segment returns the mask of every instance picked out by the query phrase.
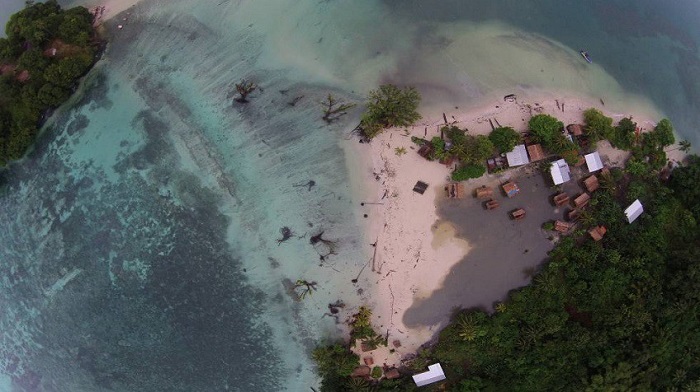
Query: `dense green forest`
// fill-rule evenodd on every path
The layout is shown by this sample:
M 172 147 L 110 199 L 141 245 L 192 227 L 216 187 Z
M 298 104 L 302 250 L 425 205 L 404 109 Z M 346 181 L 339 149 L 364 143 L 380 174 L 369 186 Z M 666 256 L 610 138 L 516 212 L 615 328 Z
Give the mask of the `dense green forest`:
M 28 4 L 26 8 L 11 16 L 5 28 L 6 38 L 0 38 L 0 165 L 6 165 L 9 161 L 21 158 L 36 137 L 40 123 L 47 110 L 56 107 L 68 99 L 76 85 L 77 80 L 88 71 L 94 62 L 96 54 L 95 33 L 92 24 L 93 16 L 83 7 L 76 7 L 63 11 L 55 0 L 49 0 L 44 3 Z
M 602 138 L 631 153 L 624 169 L 615 168 L 600 178 L 601 188 L 593 194 L 589 207 L 581 213 L 576 231 L 560 241 L 530 285 L 514 291 L 490 313 L 483 309 L 458 310 L 432 347 L 421 352 L 401 370 L 405 376 L 397 380 L 351 378 L 350 374 L 359 359 L 342 344 L 320 347 L 315 355 L 323 380 L 322 391 L 409 391 L 417 389 L 408 375 L 424 371 L 428 364 L 440 361 L 447 376 L 446 381 L 420 390 L 480 391 L 700 391 L 700 217 L 700 157 L 691 155 L 686 165 L 670 170 L 665 150 L 675 143 L 671 122 L 663 120 L 650 132 L 640 133 L 632 119 L 623 119 L 614 127 L 611 119 L 594 109 L 585 112 L 585 135 L 592 148 Z M 539 115 L 531 126 L 540 142 L 567 147 L 557 141 L 561 126 L 554 117 Z M 627 222 L 623 209 L 638 198 L 644 206 L 644 214 L 631 224 Z M 491 138 L 500 150 L 518 141 L 509 131 L 503 130 Z M 608 232 L 600 242 L 594 242 L 585 230 L 596 225 L 604 225 Z M 682 141 L 677 149 L 687 151 L 690 143 Z
M 530 285 L 514 292 L 490 314 L 478 309 L 460 311 L 442 332 L 436 345 L 420 354 L 404 372 L 408 374 L 424 370 L 427 364 L 440 361 L 448 378 L 443 385 L 425 387 L 421 390 L 477 391 L 700 391 L 700 216 L 700 157 L 692 156 L 688 165 L 675 169 L 667 182 L 661 181 L 657 171 L 648 166 L 644 171 L 614 169 L 599 191 L 594 193 L 591 204 L 578 227 L 601 224 L 609 229 L 601 242 L 592 241 L 583 230 L 563 239 L 551 253 L 549 260 Z M 371 384 L 364 380 L 354 380 L 347 376 L 357 360 L 340 346 L 325 349 L 326 356 L 317 356 L 324 380 L 322 391 L 365 390 L 369 391 L 414 390 L 410 377 Z M 639 197 L 646 211 L 632 224 L 626 223 L 624 208 Z

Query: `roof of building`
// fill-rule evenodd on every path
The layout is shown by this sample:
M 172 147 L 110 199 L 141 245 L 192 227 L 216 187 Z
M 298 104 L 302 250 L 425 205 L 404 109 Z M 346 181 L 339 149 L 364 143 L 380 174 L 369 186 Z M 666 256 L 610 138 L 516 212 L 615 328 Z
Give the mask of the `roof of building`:
M 444 373 L 440 364 L 437 363 L 432 365 L 428 366 L 429 371 L 413 375 L 413 379 L 418 387 L 430 384 L 439 381 L 446 379 Z
M 557 219 L 554 223 L 554 229 L 559 232 L 564 233 L 568 232 L 574 225 L 573 223 L 566 222 L 558 220 Z
M 643 211 L 643 207 L 639 199 L 636 199 L 626 210 L 625 208 L 625 213 L 627 217 L 629 223 L 631 223 L 635 220 L 641 215 Z
M 516 183 L 512 182 L 508 182 L 504 184 L 503 183 L 502 188 L 503 190 L 508 197 L 512 197 L 519 193 L 519 188 Z
M 588 167 L 589 172 L 594 172 L 603 168 L 603 164 L 599 154 L 596 150 L 595 152 L 588 154 L 585 155 L 586 163 Z
M 509 166 L 513 167 L 514 166 L 518 166 L 523 165 L 529 163 L 529 159 L 528 157 L 527 150 L 524 144 L 516 145 L 511 152 L 506 153 L 506 157 Z
M 527 150 L 531 162 L 538 161 L 544 159 L 545 155 L 542 146 L 539 144 L 532 144 L 527 146 Z
M 570 180 L 570 171 L 569 167 L 564 159 L 559 159 L 551 164 L 550 172 L 555 185 L 561 184 Z
M 593 192 L 599 188 L 599 182 L 596 176 L 595 175 L 591 175 L 583 181 L 584 184 L 588 192 Z
M 420 194 L 424 194 L 428 186 L 428 184 L 422 181 L 417 181 L 416 185 L 414 186 L 413 191 Z
M 598 226 L 589 230 L 588 232 L 594 241 L 598 241 L 601 240 L 607 231 L 606 227 L 604 226 Z
M 579 124 L 569 124 L 566 128 L 569 133 L 575 136 L 579 136 L 583 134 L 583 125 Z

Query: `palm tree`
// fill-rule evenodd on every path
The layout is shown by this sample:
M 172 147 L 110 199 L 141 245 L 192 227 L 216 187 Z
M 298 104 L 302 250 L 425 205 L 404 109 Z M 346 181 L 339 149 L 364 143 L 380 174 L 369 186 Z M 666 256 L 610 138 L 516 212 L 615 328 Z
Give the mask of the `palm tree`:
M 679 150 L 685 153 L 689 153 L 692 145 L 691 144 L 688 140 L 682 140 L 678 143 L 679 147 Z

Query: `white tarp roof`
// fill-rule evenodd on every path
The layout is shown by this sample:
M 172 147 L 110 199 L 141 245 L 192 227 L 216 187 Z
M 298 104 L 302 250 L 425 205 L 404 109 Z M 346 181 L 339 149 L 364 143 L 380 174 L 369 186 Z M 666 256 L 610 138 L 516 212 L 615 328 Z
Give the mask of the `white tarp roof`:
M 586 164 L 587 164 L 589 172 L 594 172 L 603 168 L 603 164 L 600 157 L 599 153 L 597 151 L 586 155 L 585 156 Z
M 418 387 L 430 384 L 439 381 L 446 379 L 444 373 L 440 364 L 438 363 L 428 366 L 429 371 L 417 374 L 413 376 L 414 381 Z
M 507 162 L 510 167 L 523 165 L 529 163 L 529 159 L 527 154 L 527 150 L 524 144 L 514 146 L 514 149 L 510 152 L 506 153 Z
M 635 220 L 641 215 L 643 211 L 643 207 L 639 199 L 636 199 L 626 210 L 625 208 L 625 213 L 627 217 L 629 223 L 631 223 Z
M 555 185 L 561 184 L 570 180 L 570 171 L 569 167 L 564 159 L 560 159 L 552 163 L 550 169 L 551 175 Z

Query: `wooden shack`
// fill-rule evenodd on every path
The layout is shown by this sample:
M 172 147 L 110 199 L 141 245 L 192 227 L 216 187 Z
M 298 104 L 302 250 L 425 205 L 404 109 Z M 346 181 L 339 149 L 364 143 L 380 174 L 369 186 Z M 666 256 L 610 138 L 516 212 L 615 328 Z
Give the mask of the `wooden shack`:
M 475 189 L 475 196 L 480 199 L 491 199 L 493 195 L 493 189 L 489 187 L 483 186 Z
M 517 184 L 509 181 L 502 185 L 503 192 L 505 193 L 507 197 L 511 198 L 518 194 L 520 190 Z
M 566 128 L 569 133 L 573 136 L 583 136 L 584 126 L 580 124 L 569 124 Z
M 583 183 L 587 191 L 592 193 L 600 187 L 598 179 L 595 175 L 591 175 L 583 181 Z
M 445 186 L 445 188 L 446 194 L 448 198 L 453 198 L 460 199 L 463 197 L 464 193 L 464 188 L 463 184 L 459 183 L 451 183 Z
M 527 146 L 527 150 L 530 160 L 530 162 L 533 162 L 541 160 L 545 158 L 545 155 L 542 146 L 539 144 L 532 144 Z
M 575 221 L 579 218 L 581 214 L 581 210 L 577 209 L 573 209 L 575 210 L 572 210 L 567 213 L 567 217 L 569 221 Z
M 556 220 L 554 223 L 554 230 L 561 233 L 566 233 L 570 231 L 573 227 L 574 225 L 573 223 Z
M 600 241 L 603 237 L 606 234 L 607 230 L 604 226 L 598 226 L 589 230 L 588 232 L 591 237 L 594 241 Z
M 485 208 L 488 210 L 490 210 L 498 208 L 500 205 L 496 200 L 490 199 L 484 203 Z
M 525 218 L 526 214 L 525 210 L 523 209 L 517 209 L 510 212 L 510 214 L 511 218 L 515 220 L 520 220 Z
M 426 159 L 430 159 L 430 157 L 433 151 L 433 148 L 431 144 L 427 143 L 425 144 L 424 144 L 419 148 L 418 153 L 419 155 Z
M 583 193 L 574 199 L 574 206 L 577 208 L 582 208 L 587 206 L 590 200 L 590 195 L 587 193 Z
M 553 199 L 555 205 L 560 207 L 561 206 L 568 204 L 570 202 L 570 198 L 569 197 L 566 193 L 562 192 L 563 193 L 556 194 Z

